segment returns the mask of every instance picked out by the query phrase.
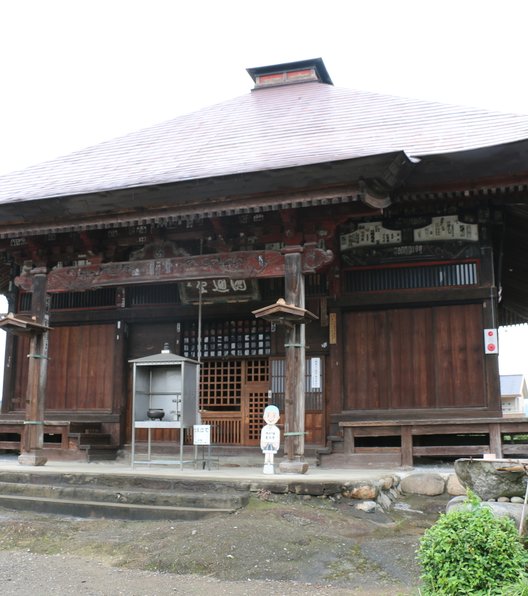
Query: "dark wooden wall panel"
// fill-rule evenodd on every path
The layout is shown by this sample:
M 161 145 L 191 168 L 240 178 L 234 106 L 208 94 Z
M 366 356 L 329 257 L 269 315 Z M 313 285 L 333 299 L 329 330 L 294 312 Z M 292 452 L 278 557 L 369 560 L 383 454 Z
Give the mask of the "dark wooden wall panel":
M 45 406 L 47 411 L 93 411 L 102 410 L 111 412 L 114 393 L 114 371 L 115 333 L 113 324 L 66 327 L 56 327 L 49 332 L 49 356 L 47 376 L 46 402 Z M 16 378 L 13 399 L 13 409 L 21 409 L 17 404 L 26 396 L 29 342 L 23 338 L 19 338 L 16 353 Z
M 475 304 L 452 307 L 439 307 L 434 310 L 435 324 L 434 360 L 437 365 L 437 407 L 457 407 L 461 405 L 471 407 L 486 406 L 484 379 L 482 306 Z
M 384 313 L 389 322 L 388 327 L 390 335 L 386 340 L 389 347 L 389 365 L 386 376 L 390 377 L 388 402 L 390 408 L 419 408 L 428 407 L 428 398 L 434 390 L 434 372 L 432 360 L 426 356 L 431 349 L 432 339 L 429 334 L 432 326 L 432 309 L 397 309 Z
M 114 339 L 115 332 L 113 323 L 108 325 L 92 325 L 54 328 L 50 334 L 46 410 L 112 410 L 113 390 L 113 369 L 115 344 Z
M 345 395 L 345 410 L 353 405 L 354 409 L 377 409 L 389 407 L 387 368 L 389 354 L 387 343 L 386 316 L 383 311 L 366 312 L 354 313 L 353 317 L 346 316 L 343 340 L 345 345 L 344 356 L 346 366 L 345 370 L 349 380 L 353 379 L 353 390 L 351 390 L 350 383 L 346 384 L 348 390 Z
M 389 410 L 417 410 L 443 408 L 487 407 L 482 340 L 482 304 L 461 305 L 355 312 L 344 313 L 344 409 L 356 411 Z

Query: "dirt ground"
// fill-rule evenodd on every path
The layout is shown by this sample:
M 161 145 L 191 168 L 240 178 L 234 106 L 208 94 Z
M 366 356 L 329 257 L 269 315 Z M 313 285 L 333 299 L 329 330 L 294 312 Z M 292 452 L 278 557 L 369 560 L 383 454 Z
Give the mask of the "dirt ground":
M 420 571 L 415 559 L 415 551 L 424 529 L 430 526 L 445 509 L 447 498 L 414 498 L 401 501 L 389 514 L 359 512 L 351 505 L 352 501 L 321 498 L 278 497 L 264 493 L 252 498 L 248 506 L 234 514 L 197 521 L 140 522 L 76 518 L 13 512 L 0 508 L 0 583 L 3 595 L 42 596 L 78 594 L 95 596 L 189 594 L 252 594 L 280 595 L 317 593 L 322 596 L 345 594 L 417 594 Z

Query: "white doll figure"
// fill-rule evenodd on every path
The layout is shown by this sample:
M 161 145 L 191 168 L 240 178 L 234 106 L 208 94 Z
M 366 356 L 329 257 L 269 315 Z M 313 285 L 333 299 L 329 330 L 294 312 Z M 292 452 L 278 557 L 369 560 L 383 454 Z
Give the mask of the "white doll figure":
M 265 456 L 264 461 L 263 474 L 274 474 L 274 455 L 279 450 L 280 444 L 280 430 L 276 425 L 280 417 L 279 409 L 275 405 L 270 405 L 265 408 L 263 415 L 264 420 L 267 424 L 262 428 L 261 435 L 261 449 Z

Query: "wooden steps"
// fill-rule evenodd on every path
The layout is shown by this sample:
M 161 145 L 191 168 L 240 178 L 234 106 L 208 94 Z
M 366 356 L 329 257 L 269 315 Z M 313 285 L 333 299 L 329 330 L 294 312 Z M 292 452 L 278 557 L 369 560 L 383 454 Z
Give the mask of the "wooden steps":
M 69 449 L 74 450 L 80 455 L 82 460 L 87 462 L 102 461 L 112 461 L 116 459 L 119 448 L 112 443 L 112 438 L 110 434 L 102 431 L 102 423 L 96 422 L 70 422 L 70 431 L 68 436 L 69 442 Z

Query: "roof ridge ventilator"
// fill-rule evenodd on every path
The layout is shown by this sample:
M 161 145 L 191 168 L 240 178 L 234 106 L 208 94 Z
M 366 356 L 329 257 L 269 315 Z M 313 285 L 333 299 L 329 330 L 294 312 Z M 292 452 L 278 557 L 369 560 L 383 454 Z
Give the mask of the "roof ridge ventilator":
M 247 71 L 255 83 L 254 90 L 265 88 L 310 82 L 320 82 L 326 84 L 333 85 L 332 81 L 321 58 L 312 59 L 247 69 Z

